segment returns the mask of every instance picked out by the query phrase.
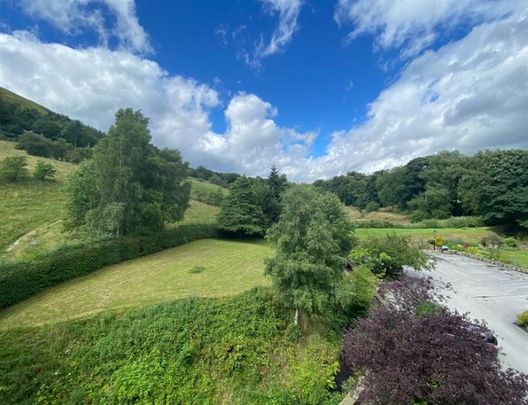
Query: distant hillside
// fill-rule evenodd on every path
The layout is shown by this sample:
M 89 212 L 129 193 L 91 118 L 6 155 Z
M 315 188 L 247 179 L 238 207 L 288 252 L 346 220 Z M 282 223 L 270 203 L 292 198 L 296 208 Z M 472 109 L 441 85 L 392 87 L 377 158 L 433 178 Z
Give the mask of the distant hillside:
M 0 134 L 8 138 L 14 139 L 18 139 L 29 131 L 33 135 L 32 144 L 40 142 L 42 144 L 40 148 L 49 148 L 49 142 L 56 142 L 60 140 L 65 143 L 77 148 L 93 147 L 104 134 L 104 133 L 92 127 L 86 125 L 77 120 L 73 120 L 64 115 L 56 113 L 34 102 L 12 92 L 4 88 L 0 87 Z M 40 153 L 40 156 L 52 156 Z M 42 139 L 35 137 L 39 134 Z M 33 155 L 32 150 L 27 150 Z
M 43 114 L 47 114 L 51 112 L 50 110 L 33 101 L 30 100 L 23 97 L 4 88 L 0 87 L 0 100 L 6 100 L 10 102 L 14 103 L 29 109 L 34 109 Z

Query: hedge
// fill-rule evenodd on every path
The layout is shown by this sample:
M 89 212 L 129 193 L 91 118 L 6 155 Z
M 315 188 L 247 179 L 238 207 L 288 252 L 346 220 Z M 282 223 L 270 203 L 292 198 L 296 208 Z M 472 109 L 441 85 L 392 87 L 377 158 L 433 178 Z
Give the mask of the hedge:
M 96 242 L 86 242 L 71 246 L 59 248 L 30 261 L 0 264 L 0 308 L 14 304 L 46 288 L 86 274 L 106 266 L 119 263 L 123 261 L 157 252 L 172 247 L 178 246 L 194 240 L 218 237 L 217 225 L 199 224 L 189 224 L 148 236 L 131 236 L 119 239 L 113 239 Z

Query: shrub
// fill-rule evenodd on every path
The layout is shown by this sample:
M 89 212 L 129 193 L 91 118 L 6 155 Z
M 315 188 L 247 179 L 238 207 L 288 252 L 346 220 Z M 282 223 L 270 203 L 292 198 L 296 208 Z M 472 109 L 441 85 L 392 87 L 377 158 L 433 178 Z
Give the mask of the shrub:
M 528 326 L 528 310 L 525 310 L 517 315 L 517 324 L 522 327 L 527 328 Z
M 62 247 L 27 262 L 5 263 L 0 263 L 0 308 L 6 307 L 22 300 L 43 289 L 91 272 L 105 266 L 119 263 L 126 260 L 154 253 L 161 250 L 187 243 L 193 240 L 216 237 L 217 230 L 215 225 L 183 225 L 174 229 L 162 231 L 156 234 L 143 236 L 133 235 L 125 238 L 104 240 L 95 242 L 85 242 L 74 246 Z
M 355 372 L 362 371 L 364 376 L 359 401 L 370 404 L 414 404 L 418 403 L 437 404 L 525 404 L 528 391 L 528 376 L 512 369 L 502 370 L 496 350 L 482 340 L 481 334 L 488 332 L 484 325 L 471 322 L 468 318 L 457 313 L 451 313 L 447 308 L 429 304 L 431 297 L 423 280 L 417 280 L 410 283 L 394 283 L 386 289 L 391 298 L 387 304 L 373 309 L 367 318 L 359 320 L 355 328 L 346 332 L 344 338 L 344 357 L 347 365 Z
M 403 270 L 403 266 L 409 266 L 417 270 L 426 270 L 431 268 L 432 264 L 431 260 L 427 254 L 412 246 L 408 238 L 392 234 L 382 238 L 377 238 L 364 242 L 359 248 L 352 250 L 351 257 L 353 263 L 357 265 L 366 264 L 374 273 L 391 278 L 397 278 Z
M 517 247 L 518 245 L 518 244 L 517 240 L 513 237 L 507 237 L 502 240 L 503 244 L 509 247 Z
M 26 177 L 28 173 L 27 168 L 27 160 L 25 156 L 12 156 L 4 158 L 0 166 L 0 177 L 8 181 L 13 181 L 11 182 L 19 181 Z
M 336 300 L 340 308 L 348 319 L 367 314 L 370 304 L 374 297 L 375 290 L 379 280 L 378 277 L 371 272 L 367 265 L 362 265 L 355 269 L 350 273 L 346 275 L 336 288 Z
M 52 179 L 54 178 L 56 170 L 55 169 L 51 163 L 49 163 L 39 160 L 36 164 L 33 175 L 36 178 L 43 181 L 47 178 Z
M 500 237 L 499 236 L 495 234 L 490 234 L 492 235 L 483 236 L 485 237 L 481 238 L 480 244 L 484 247 L 496 248 L 500 246 L 501 242 L 502 242 Z

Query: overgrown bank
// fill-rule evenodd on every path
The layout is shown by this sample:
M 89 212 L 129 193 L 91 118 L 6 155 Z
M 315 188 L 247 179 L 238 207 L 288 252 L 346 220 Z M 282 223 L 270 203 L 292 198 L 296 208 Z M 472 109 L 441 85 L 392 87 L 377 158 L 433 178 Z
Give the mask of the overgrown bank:
M 200 403 L 204 404 L 233 403 L 330 404 L 339 402 L 342 395 L 333 391 L 340 341 L 339 333 L 327 327 L 315 328 L 301 339 L 287 327 L 292 317 L 268 289 L 257 289 L 234 298 L 214 299 L 188 299 L 119 314 L 103 314 L 91 319 L 45 327 L 0 332 L 0 402 L 5 404 L 45 402 L 64 403 Z

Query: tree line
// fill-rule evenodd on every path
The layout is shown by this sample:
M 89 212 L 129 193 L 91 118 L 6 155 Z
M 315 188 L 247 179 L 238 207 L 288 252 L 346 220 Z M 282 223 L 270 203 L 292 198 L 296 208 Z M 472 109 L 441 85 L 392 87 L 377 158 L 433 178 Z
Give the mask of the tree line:
M 73 120 L 64 115 L 58 114 L 45 109 L 39 110 L 8 99 L 0 94 L 0 132 L 9 139 L 18 141 L 17 147 L 26 151 L 32 155 L 53 158 L 77 163 L 89 156 L 89 149 L 95 145 L 105 134 L 101 131 L 86 125 L 77 120 Z
M 353 172 L 327 180 L 319 180 L 314 183 L 316 187 L 335 193 L 343 203 L 368 211 L 373 211 L 382 207 L 394 207 L 410 213 L 413 220 L 418 221 L 432 218 L 441 219 L 450 217 L 475 215 L 480 216 L 489 225 L 505 224 L 528 228 L 528 158 L 528 150 L 496 150 L 479 152 L 471 156 L 465 155 L 457 151 L 444 151 L 435 155 L 417 158 L 402 166 L 369 174 Z

